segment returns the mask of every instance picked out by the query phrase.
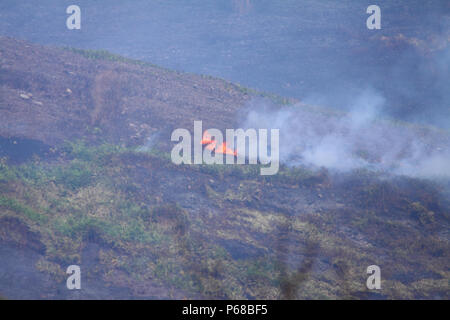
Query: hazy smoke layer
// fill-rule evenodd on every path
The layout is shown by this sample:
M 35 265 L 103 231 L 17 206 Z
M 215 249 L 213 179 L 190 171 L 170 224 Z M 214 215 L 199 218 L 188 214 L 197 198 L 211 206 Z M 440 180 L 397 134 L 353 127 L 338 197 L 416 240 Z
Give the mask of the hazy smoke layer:
M 349 103 L 359 91 L 361 83 L 368 84 L 384 95 L 390 107 L 384 112 L 398 119 L 436 125 L 450 129 L 450 23 L 450 0 L 379 0 L 375 2 L 356 0 L 301 0 L 272 1 L 266 0 L 224 0 L 218 1 L 198 0 L 130 1 L 108 0 L 76 0 L 82 11 L 81 30 L 75 32 L 66 28 L 66 9 L 71 1 L 51 0 L 29 1 L 2 0 L 0 6 L 0 34 L 51 45 L 108 50 L 131 58 L 140 59 L 172 69 L 216 76 L 257 89 L 346 111 Z M 381 30 L 368 30 L 366 24 L 366 9 L 372 3 L 381 8 Z
M 348 113 L 337 112 L 326 109 L 299 104 L 291 107 L 278 107 L 272 106 L 266 102 L 256 101 L 252 102 L 245 120 L 242 126 L 246 128 L 255 128 L 280 129 L 280 161 L 288 165 L 305 165 L 313 167 L 325 167 L 329 169 L 340 171 L 346 171 L 358 168 L 365 168 L 417 177 L 438 178 L 450 178 L 450 141 L 448 132 L 442 130 L 386 120 L 382 118 L 382 113 L 386 100 L 372 89 L 367 89 L 355 98 Z

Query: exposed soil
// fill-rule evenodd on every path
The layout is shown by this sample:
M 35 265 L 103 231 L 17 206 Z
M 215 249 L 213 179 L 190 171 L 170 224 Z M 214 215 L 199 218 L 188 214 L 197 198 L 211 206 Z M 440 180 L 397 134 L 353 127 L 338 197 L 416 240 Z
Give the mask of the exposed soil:
M 336 175 L 325 170 L 310 171 L 305 168 L 282 168 L 279 175 L 265 178 L 245 167 L 173 165 L 166 157 L 172 128 L 192 128 L 193 120 L 203 120 L 204 127 L 231 128 L 240 120 L 238 115 L 248 101 L 258 94 L 219 79 L 178 73 L 104 54 L 49 48 L 3 37 L 0 41 L 0 131 L 1 153 L 19 161 L 0 161 L 0 293 L 7 298 L 55 299 L 199 298 L 282 299 L 307 298 L 448 298 L 449 220 L 450 205 L 445 185 L 423 180 L 364 171 Z M 65 268 L 71 264 L 79 264 L 83 271 L 83 290 L 72 292 L 65 288 Z M 366 267 L 372 264 L 381 265 L 384 290 L 375 293 L 365 289 Z M 157 152 L 137 152 L 129 147 L 144 145 L 156 131 L 159 135 Z
M 222 80 L 194 75 L 177 73 L 152 66 L 140 66 L 135 64 L 89 59 L 81 55 L 66 50 L 49 48 L 5 37 L 0 37 L 0 108 L 2 115 L 0 126 L 0 135 L 4 137 L 20 137 L 38 140 L 50 145 L 81 137 L 95 139 L 94 128 L 105 138 L 116 143 L 141 144 L 155 131 L 169 132 L 173 128 L 192 128 L 194 120 L 203 120 L 206 127 L 225 128 L 235 122 L 235 111 L 242 106 L 250 97 L 237 87 Z

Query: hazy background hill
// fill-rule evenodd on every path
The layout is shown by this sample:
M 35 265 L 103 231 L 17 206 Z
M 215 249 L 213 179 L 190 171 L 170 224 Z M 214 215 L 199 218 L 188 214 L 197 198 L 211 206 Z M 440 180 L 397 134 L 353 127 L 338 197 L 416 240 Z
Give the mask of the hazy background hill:
M 346 108 L 354 102 L 355 95 L 368 88 L 372 88 L 387 101 L 382 110 L 388 116 L 449 127 L 449 35 L 449 2 L 444 0 L 428 1 L 376 1 L 382 11 L 382 30 L 372 31 L 366 29 L 366 9 L 371 1 L 311 1 L 223 0 L 217 1 L 143 0 L 131 1 L 77 1 L 82 10 L 82 29 L 78 31 L 67 30 L 65 9 L 72 1 L 45 0 L 37 2 L 5 0 L 0 5 L 0 34 L 26 39 L 40 43 L 94 49 L 106 49 L 116 53 L 150 62 L 173 69 L 217 76 L 255 88 L 335 108 Z

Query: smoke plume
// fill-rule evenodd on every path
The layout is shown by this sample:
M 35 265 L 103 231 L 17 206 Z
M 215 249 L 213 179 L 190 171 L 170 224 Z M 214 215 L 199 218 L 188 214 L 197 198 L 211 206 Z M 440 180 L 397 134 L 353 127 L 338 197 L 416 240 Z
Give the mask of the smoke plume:
M 302 104 L 286 107 L 273 106 L 266 101 L 253 101 L 248 108 L 246 117 L 242 127 L 247 128 L 257 128 L 280 129 L 280 162 L 290 166 L 302 165 L 314 168 L 324 167 L 331 170 L 340 171 L 346 171 L 361 168 L 423 178 L 450 178 L 450 134 L 446 131 L 432 127 L 414 125 L 389 119 L 383 117 L 386 100 L 374 90 L 369 88 L 361 92 L 353 101 L 348 112 L 340 112 L 318 107 L 314 107 Z

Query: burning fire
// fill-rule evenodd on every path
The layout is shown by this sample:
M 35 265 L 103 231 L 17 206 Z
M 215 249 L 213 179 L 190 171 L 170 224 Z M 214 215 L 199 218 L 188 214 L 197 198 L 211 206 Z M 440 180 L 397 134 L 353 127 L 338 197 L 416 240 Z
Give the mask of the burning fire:
M 228 147 L 227 143 L 225 142 L 222 143 L 221 147 L 217 147 L 217 145 L 216 141 L 212 139 L 211 135 L 206 131 L 205 131 L 202 138 L 201 143 L 202 145 L 206 145 L 207 150 L 215 150 L 216 153 L 221 154 L 228 154 L 232 155 L 237 156 L 237 151 L 232 149 Z

